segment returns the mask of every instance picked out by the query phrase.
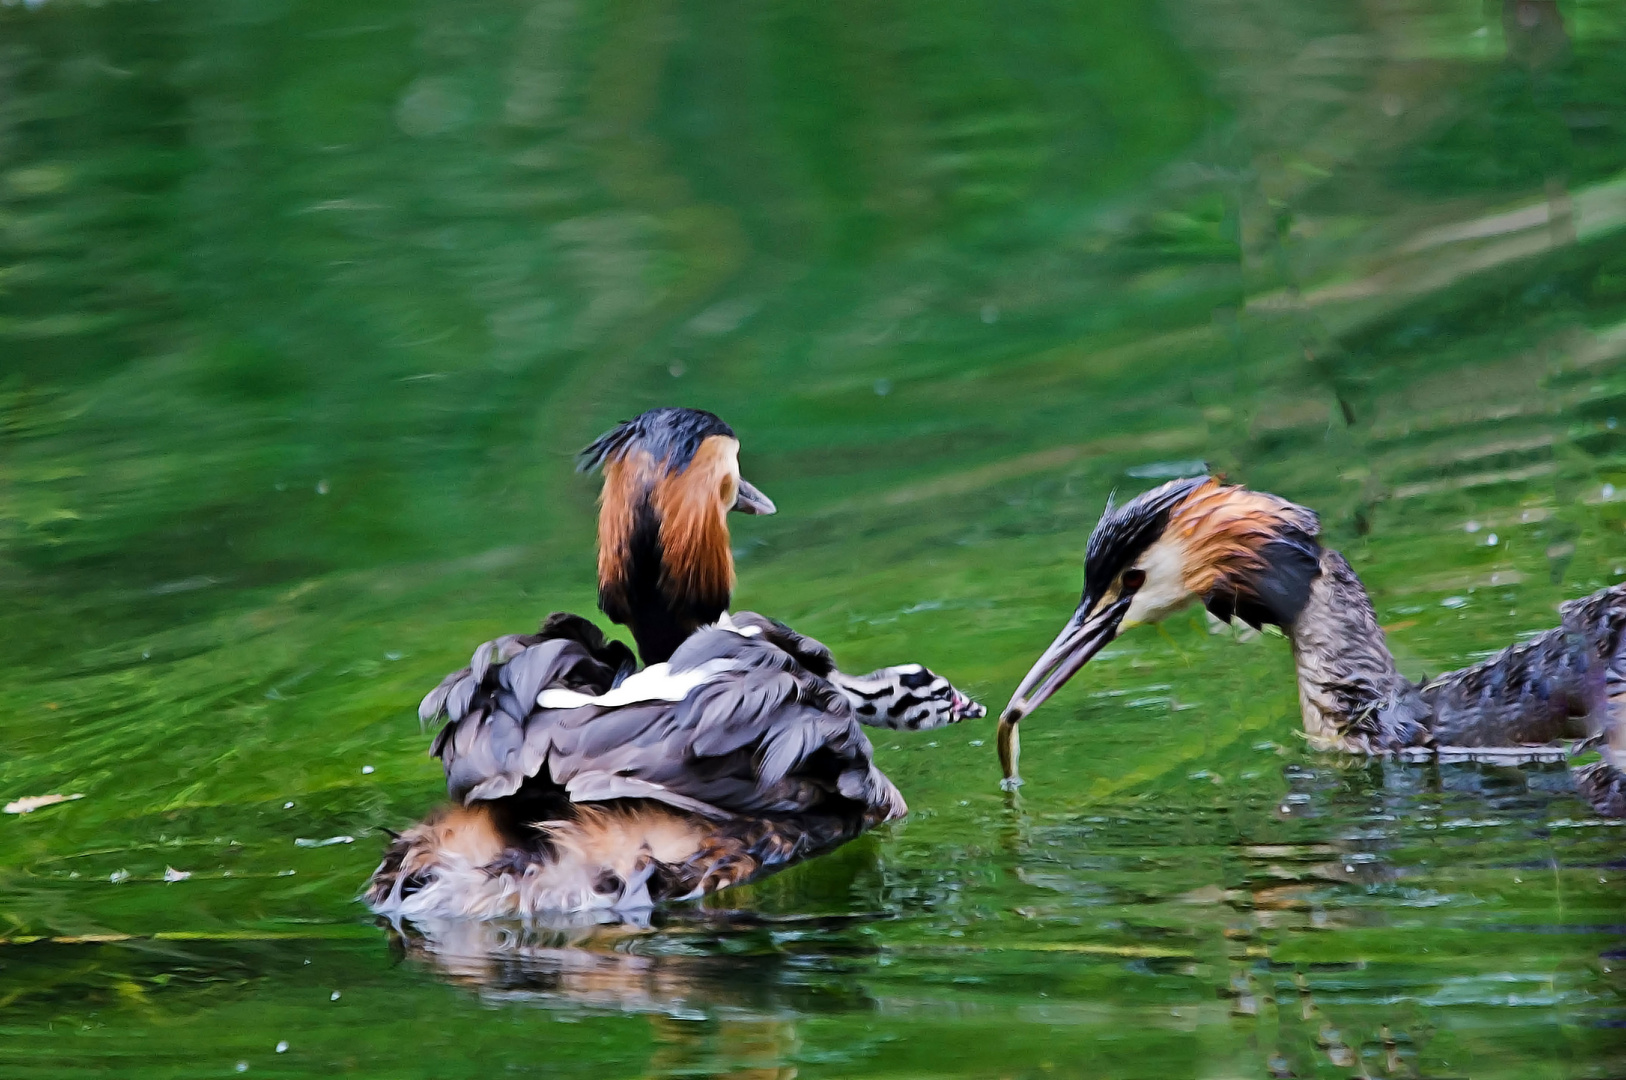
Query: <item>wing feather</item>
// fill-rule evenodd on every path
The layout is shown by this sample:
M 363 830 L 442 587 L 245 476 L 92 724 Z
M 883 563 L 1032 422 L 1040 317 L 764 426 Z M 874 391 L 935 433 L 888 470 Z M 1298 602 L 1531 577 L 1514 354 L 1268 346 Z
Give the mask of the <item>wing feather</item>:
M 471 671 L 453 685 L 447 697 L 445 706 L 448 718 L 453 721 L 461 720 L 468 713 L 475 694 L 479 687 L 479 681 Z
M 844 697 L 766 635 L 750 637 L 709 628 L 694 635 L 670 661 L 675 674 L 724 656 L 733 661 L 679 701 L 655 700 L 609 707 L 587 704 L 571 709 L 545 709 L 534 704 L 542 690 L 561 687 L 596 696 L 609 691 L 618 667 L 577 633 L 512 648 L 504 638 L 477 648 L 469 670 L 444 690 L 444 706 L 451 719 L 431 750 L 444 761 L 449 793 L 463 803 L 509 796 L 527 784 L 543 784 L 578 802 L 645 797 L 709 816 L 826 813 L 874 822 L 900 816 L 906 809 L 896 789 L 873 764 L 871 747 Z M 443 690 L 439 687 L 425 701 L 425 710 Z
M 445 706 L 449 695 L 453 687 L 461 678 L 469 673 L 467 668 L 449 674 L 431 691 L 422 699 L 417 713 L 422 724 L 428 724 L 440 715 Z

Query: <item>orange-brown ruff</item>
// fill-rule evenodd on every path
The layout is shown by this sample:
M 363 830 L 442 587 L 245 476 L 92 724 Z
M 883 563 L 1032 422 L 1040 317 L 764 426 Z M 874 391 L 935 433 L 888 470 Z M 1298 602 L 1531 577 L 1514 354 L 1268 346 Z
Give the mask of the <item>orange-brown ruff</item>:
M 1284 520 L 1313 537 L 1319 530 L 1314 514 L 1279 497 L 1209 480 L 1190 494 L 1170 516 L 1169 533 L 1186 551 L 1184 583 L 1192 594 L 1204 597 L 1224 583 L 1253 597 L 1252 577 L 1265 569 L 1263 548 L 1280 533 Z
M 627 594 L 630 587 L 631 554 L 636 512 L 649 498 L 657 478 L 656 463 L 647 451 L 637 450 L 609 460 L 603 466 L 603 485 L 599 497 L 598 544 L 597 565 L 600 588 L 600 607 L 628 608 Z
M 599 557 L 600 608 L 615 621 L 630 627 L 645 663 L 663 662 L 696 628 L 714 623 L 727 607 L 734 583 L 734 569 L 726 517 L 731 509 L 751 513 L 772 513 L 772 503 L 739 477 L 738 443 L 730 429 L 715 417 L 693 410 L 658 410 L 621 425 L 583 452 L 583 463 L 601 465 L 606 479 L 600 500 Z
M 600 504 L 598 570 L 606 607 L 618 612 L 629 610 L 634 541 L 640 508 L 648 506 L 659 519 L 658 537 L 662 558 L 658 587 L 673 606 L 700 608 L 725 607 L 736 581 L 725 513 L 737 496 L 738 443 L 728 436 L 707 436 L 685 469 L 674 472 L 640 448 L 606 462 Z
M 727 508 L 734 504 L 737 492 L 738 442 L 725 436 L 711 436 L 703 441 L 685 471 L 663 475 L 655 485 L 652 502 L 661 519 L 660 534 L 663 562 L 659 588 L 670 601 L 680 604 L 702 604 L 719 598 L 725 606 L 735 584 L 735 574 L 726 516 Z

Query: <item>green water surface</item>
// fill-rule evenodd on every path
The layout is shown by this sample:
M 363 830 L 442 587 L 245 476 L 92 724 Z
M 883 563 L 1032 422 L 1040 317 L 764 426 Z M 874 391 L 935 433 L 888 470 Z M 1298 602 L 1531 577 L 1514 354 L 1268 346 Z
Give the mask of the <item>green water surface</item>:
M 1626 578 L 1626 12 L 1618 0 L 1149 0 L 1059 3 L 759 0 L 3 0 L 0 31 L 0 797 L 84 796 L 0 821 L 0 1075 L 494 1077 L 1616 1077 L 1626 1074 L 1626 831 L 1592 817 L 1561 767 L 1406 766 L 1306 751 L 1286 643 L 1211 629 L 1200 610 L 1125 636 L 1025 726 L 1021 797 L 999 792 L 991 721 L 875 741 L 912 814 L 829 857 L 664 918 L 654 930 L 467 927 L 432 940 L 378 926 L 354 900 L 385 841 L 443 791 L 412 706 L 479 642 L 563 608 L 593 614 L 594 481 L 571 473 L 571 453 L 613 422 L 658 403 L 713 408 L 740 431 L 746 475 L 778 501 L 778 517 L 734 520 L 739 604 L 827 641 L 847 669 L 921 660 L 997 709 L 1076 602 L 1084 540 L 1106 498 L 1208 466 L 1310 505 L 1368 583 L 1403 669 L 1417 677 L 1467 663 L 1554 621 L 1557 602 Z

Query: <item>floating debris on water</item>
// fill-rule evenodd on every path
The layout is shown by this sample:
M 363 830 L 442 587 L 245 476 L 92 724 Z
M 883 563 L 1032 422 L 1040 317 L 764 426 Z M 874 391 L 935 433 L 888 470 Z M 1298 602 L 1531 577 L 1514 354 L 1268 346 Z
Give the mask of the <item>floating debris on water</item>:
M 81 792 L 67 795 L 55 794 L 22 797 L 6 804 L 3 809 L 5 813 L 23 815 L 44 807 L 60 803 L 85 798 Z
M 187 880 L 192 876 L 192 872 L 176 869 L 170 866 L 166 866 L 163 875 L 164 882 L 175 882 Z

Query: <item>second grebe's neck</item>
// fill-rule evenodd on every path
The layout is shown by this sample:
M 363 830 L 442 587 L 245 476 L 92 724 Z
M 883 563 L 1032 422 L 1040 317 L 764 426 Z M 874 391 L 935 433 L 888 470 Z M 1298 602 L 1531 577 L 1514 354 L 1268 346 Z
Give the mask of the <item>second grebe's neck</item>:
M 1311 583 L 1309 600 L 1288 631 L 1296 663 L 1302 718 L 1311 747 L 1363 753 L 1377 753 L 1430 742 L 1427 722 L 1430 711 L 1413 684 L 1398 671 L 1366 590 L 1342 555 L 1332 550 L 1322 550 L 1319 576 Z

